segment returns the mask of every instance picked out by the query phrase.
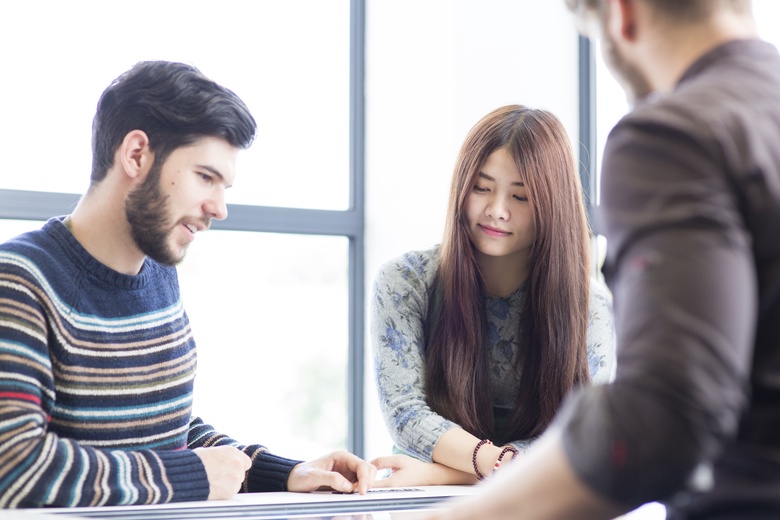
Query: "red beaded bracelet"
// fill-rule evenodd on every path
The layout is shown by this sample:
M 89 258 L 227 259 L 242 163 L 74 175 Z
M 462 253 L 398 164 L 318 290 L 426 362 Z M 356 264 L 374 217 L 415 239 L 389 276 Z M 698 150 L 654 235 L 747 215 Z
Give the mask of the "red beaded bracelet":
M 509 460 L 514 460 L 519 453 L 517 449 L 511 446 L 505 446 L 502 450 L 498 457 L 496 462 L 494 466 L 493 473 L 499 468 L 503 458 L 506 454 L 510 452 L 512 453 L 512 458 Z
M 478 479 L 479 480 L 484 480 L 485 476 L 479 471 L 477 463 L 477 454 L 479 450 L 483 445 L 488 444 L 492 444 L 491 440 L 485 439 L 478 442 L 473 452 L 472 459 L 473 468 Z

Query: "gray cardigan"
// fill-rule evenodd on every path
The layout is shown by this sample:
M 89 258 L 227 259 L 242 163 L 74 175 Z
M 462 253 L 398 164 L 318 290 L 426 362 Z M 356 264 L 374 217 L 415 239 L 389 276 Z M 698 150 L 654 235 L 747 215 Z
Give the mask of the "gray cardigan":
M 371 337 L 379 399 L 384 419 L 393 440 L 400 450 L 430 463 L 434 446 L 445 432 L 458 425 L 433 412 L 426 403 L 424 388 L 423 326 L 427 313 L 432 283 L 439 262 L 438 247 L 424 251 L 412 251 L 386 263 L 380 269 L 374 281 L 371 320 Z M 492 365 L 490 378 L 496 407 L 512 408 L 521 376 L 514 367 L 520 335 L 518 318 L 525 296 L 525 291 L 523 287 L 506 298 L 492 297 L 487 298 L 489 351 Z M 594 280 L 591 284 L 587 343 L 588 359 L 592 380 L 596 383 L 609 382 L 614 368 L 615 346 L 610 299 L 607 290 Z M 518 439 L 512 444 L 522 450 L 527 449 L 531 439 Z

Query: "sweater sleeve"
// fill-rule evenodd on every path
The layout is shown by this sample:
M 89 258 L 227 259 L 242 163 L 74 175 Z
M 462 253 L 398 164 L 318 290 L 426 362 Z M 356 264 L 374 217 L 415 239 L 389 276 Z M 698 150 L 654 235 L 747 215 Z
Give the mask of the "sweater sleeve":
M 38 296 L 38 289 L 25 266 L 25 258 L 0 249 L 0 508 L 55 506 L 60 507 L 147 504 L 206 499 L 209 491 L 205 471 L 198 457 L 188 450 L 170 451 L 104 449 L 59 436 L 50 429 L 51 410 L 57 405 L 54 381 L 54 371 L 47 347 L 47 333 L 46 308 Z
M 374 281 L 371 316 L 371 343 L 374 355 L 376 380 L 380 404 L 384 419 L 392 439 L 401 450 L 426 462 L 431 462 L 433 450 L 440 437 L 447 431 L 457 425 L 435 413 L 427 405 L 424 390 L 423 326 L 427 313 L 429 286 L 435 272 L 435 258 L 426 253 L 411 252 L 396 260 L 387 263 L 379 271 Z
M 252 459 L 252 466 L 247 473 L 241 492 L 257 492 L 286 491 L 286 483 L 290 473 L 295 465 L 301 463 L 301 461 L 284 458 L 270 453 L 266 447 L 258 444 L 244 445 L 233 439 L 216 431 L 213 427 L 205 423 L 199 418 L 193 418 L 190 425 L 188 448 L 193 449 L 201 447 L 233 446 L 247 454 Z

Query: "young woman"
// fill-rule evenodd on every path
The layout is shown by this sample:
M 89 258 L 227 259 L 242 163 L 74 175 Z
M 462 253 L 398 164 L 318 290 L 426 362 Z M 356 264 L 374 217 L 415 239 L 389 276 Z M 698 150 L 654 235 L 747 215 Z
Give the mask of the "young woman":
M 380 485 L 384 486 L 470 483 L 487 476 L 523 452 L 550 423 L 566 394 L 575 387 L 610 380 L 614 362 L 614 335 L 607 291 L 590 277 L 589 231 L 570 141 L 560 121 L 548 112 L 515 105 L 495 109 L 472 128 L 460 151 L 452 181 L 448 215 L 442 243 L 433 249 L 408 253 L 383 265 L 375 279 L 371 330 L 379 397 L 386 423 L 396 445 L 405 453 L 373 460 L 376 467 L 394 470 Z

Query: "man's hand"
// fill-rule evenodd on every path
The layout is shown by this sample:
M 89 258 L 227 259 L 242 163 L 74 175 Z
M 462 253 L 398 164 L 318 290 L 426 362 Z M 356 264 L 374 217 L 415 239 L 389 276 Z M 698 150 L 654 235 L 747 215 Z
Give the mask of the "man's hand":
M 287 481 L 287 490 L 294 492 L 308 492 L 323 488 L 330 488 L 334 490 L 349 493 L 357 491 L 361 494 L 365 494 L 373 482 L 377 470 L 373 465 L 346 451 L 339 450 L 314 460 L 296 465 L 291 472 Z
M 251 468 L 251 459 L 243 452 L 232 446 L 218 446 L 220 447 L 197 448 L 192 451 L 199 456 L 205 468 L 210 488 L 208 500 L 220 500 L 232 498 L 240 489 L 246 473 Z

